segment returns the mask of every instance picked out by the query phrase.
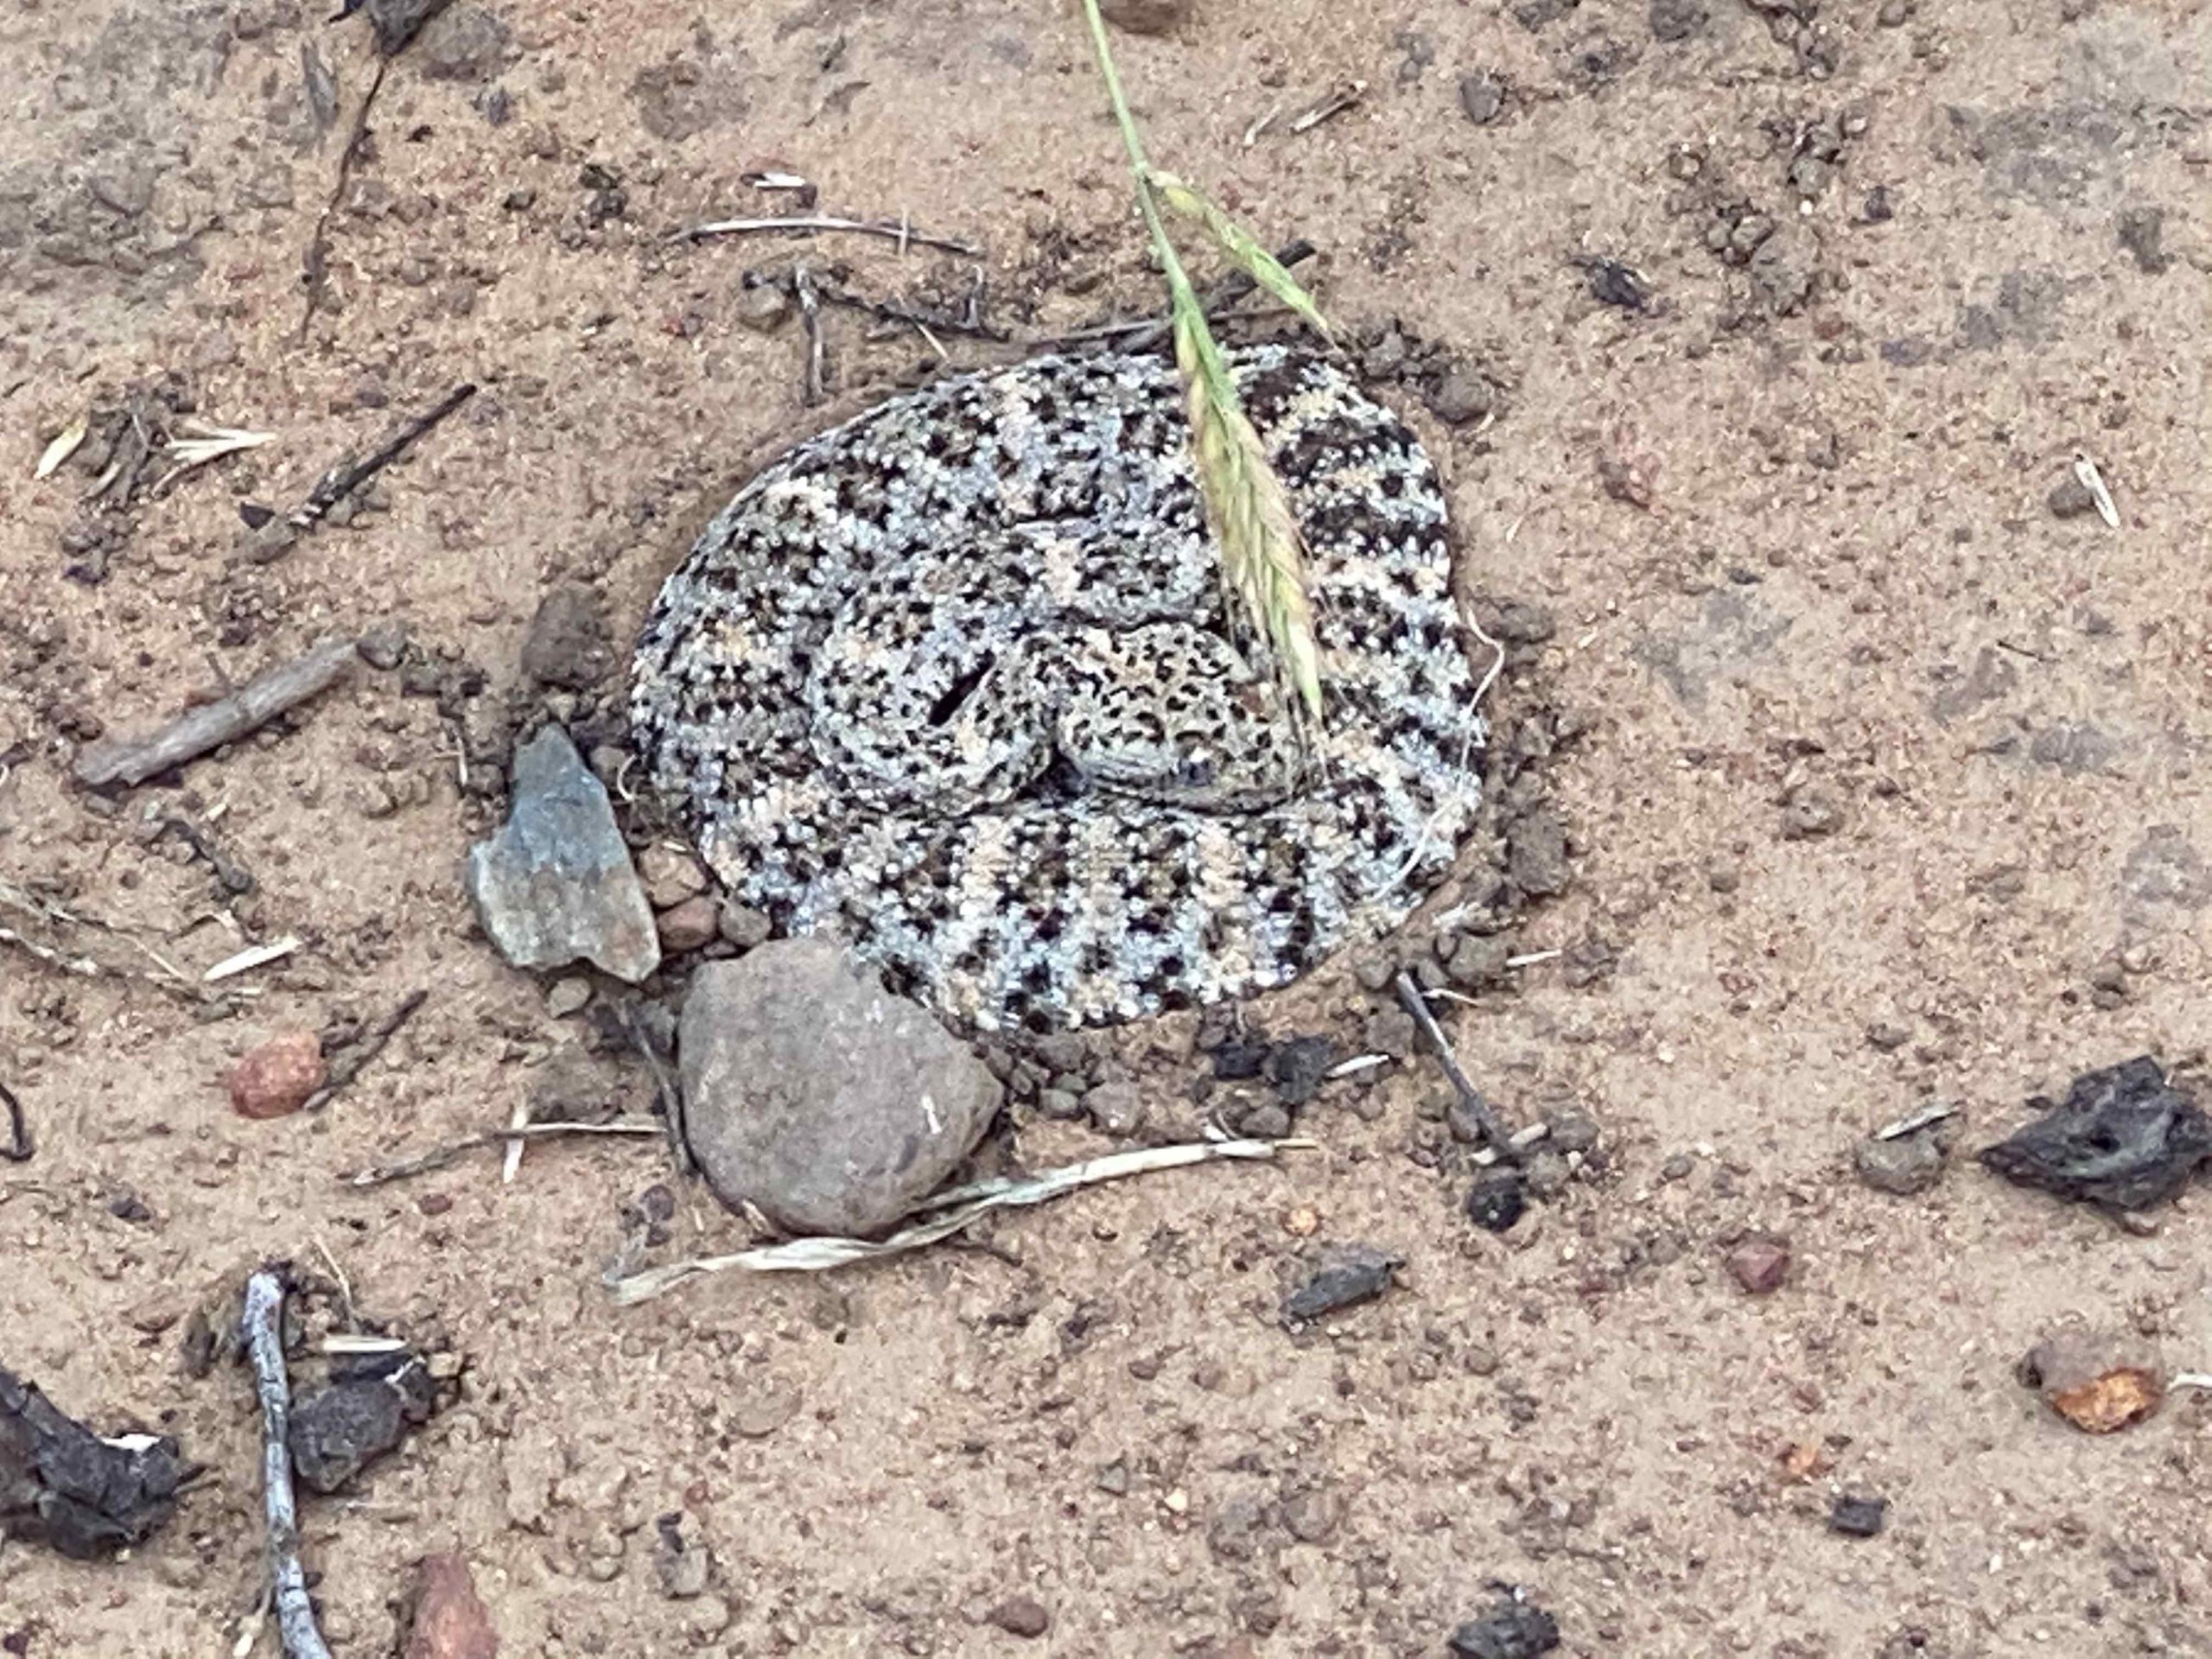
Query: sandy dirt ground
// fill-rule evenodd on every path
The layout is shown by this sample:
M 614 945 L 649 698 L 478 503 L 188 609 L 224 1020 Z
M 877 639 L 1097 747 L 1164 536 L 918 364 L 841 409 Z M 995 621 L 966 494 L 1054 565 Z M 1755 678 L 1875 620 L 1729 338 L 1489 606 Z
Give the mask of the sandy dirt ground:
M 2077 1434 L 2014 1380 L 2014 1362 L 2051 1319 L 2081 1311 L 2156 1338 L 2173 1364 L 2212 1369 L 2212 1254 L 2202 1191 L 2136 1230 L 1998 1183 L 1965 1158 L 1912 1198 L 1861 1186 L 1849 1152 L 1868 1128 L 1936 1099 L 1960 1103 L 1974 1147 L 2080 1071 L 2147 1052 L 2184 1063 L 2212 1038 L 2212 486 L 2205 364 L 2212 247 L 2212 13 L 2186 0 L 1205 0 L 1178 35 L 1121 48 L 1154 149 L 1275 239 L 1310 237 L 1323 302 L 1354 334 L 1430 342 L 1473 377 L 1491 416 L 1452 425 L 1392 385 L 1447 474 L 1469 592 L 1530 606 L 1497 706 L 1580 728 L 1548 765 L 1573 880 L 1510 934 L 1537 962 L 1448 1021 L 1467 1065 L 1516 1119 L 1575 1106 L 1600 1125 L 1599 1156 L 1502 1239 L 1472 1228 L 1432 1066 L 1330 1086 L 1299 1121 L 1325 1148 L 1277 1167 L 1202 1169 L 1082 1196 L 905 1262 L 825 1280 L 715 1281 L 618 1310 L 601 1283 L 667 1163 L 654 1142 L 544 1147 L 505 1186 L 493 1157 L 360 1192 L 339 1173 L 494 1123 L 550 1090 L 646 1106 L 647 1078 L 478 934 L 457 870 L 497 816 L 507 739 L 548 702 L 517 668 L 529 620 L 554 584 L 588 584 L 626 635 L 709 512 L 790 437 L 882 395 L 932 355 L 913 332 L 830 315 L 830 403 L 803 405 L 801 335 L 741 284 L 802 257 L 857 293 L 957 306 L 981 264 L 992 321 L 1044 334 L 1157 302 L 1078 22 L 1045 0 L 804 0 L 702 9 L 461 0 L 391 65 L 327 223 L 323 303 L 307 313 L 301 274 L 374 60 L 365 28 L 287 0 L 17 0 L 0 18 L 0 878 L 147 938 L 195 971 L 251 942 L 303 940 L 227 1018 L 137 980 L 73 977 L 0 949 L 0 1074 L 25 1100 L 40 1151 L 0 1170 L 0 1358 L 97 1425 L 174 1433 L 207 1471 L 167 1530 L 118 1565 L 0 1545 L 0 1648 L 20 1656 L 227 1652 L 258 1586 L 257 1414 L 240 1371 L 189 1376 L 179 1353 L 194 1308 L 259 1258 L 341 1268 L 361 1308 L 464 1362 L 460 1399 L 346 1495 L 310 1505 L 305 1545 L 340 1656 L 391 1653 L 411 1560 L 457 1548 L 514 1655 L 1431 1655 L 1506 1581 L 1554 1612 L 1567 1655 L 1859 1659 L 2212 1653 L 2212 1407 L 2196 1394 L 2121 1435 Z M 404 624 L 407 664 L 359 675 L 291 721 L 111 804 L 69 785 L 76 744 L 146 724 L 339 630 Z M 33 482 L 47 441 L 131 389 L 279 437 L 117 514 L 83 505 L 85 458 Z M 327 1112 L 255 1122 L 227 1104 L 225 1071 L 261 1038 L 372 1020 L 421 987 L 423 1012 Z M 296 502 L 327 463 L 465 379 L 482 389 L 350 517 L 259 561 L 237 504 Z M 803 172 L 823 207 L 973 240 L 979 261 L 859 238 L 666 242 L 702 217 L 789 209 L 741 181 L 761 167 Z M 1389 1297 L 1293 1335 L 1275 1309 L 1325 1246 L 1355 1242 L 1406 1258 Z M 1198 1128 L 1189 1027 L 1124 1033 L 1104 1052 L 1147 1091 L 1152 1139 Z M 1255 1015 L 1361 1048 L 1381 1001 L 1344 962 Z M 1053 1163 L 1112 1143 L 1021 1107 L 986 1152 L 994 1167 Z M 744 1228 L 686 1189 L 655 1258 L 732 1245 Z M 667 1596 L 653 1554 L 662 1516 L 712 1554 L 704 1594 Z M 1750 1296 L 1725 1257 L 1750 1233 L 1788 1240 L 1788 1282 Z M 2048 505 L 2082 453 L 2110 480 L 2120 525 Z M 212 827 L 257 887 L 228 895 L 162 819 Z M 1583 256 L 1626 260 L 1650 286 L 1641 313 L 1594 298 Z M 1889 1500 L 1878 1537 L 1827 1529 L 1838 1491 Z M 1357 105 L 1297 133 L 1287 118 L 1353 81 Z M 553 710 L 610 737 L 601 692 Z

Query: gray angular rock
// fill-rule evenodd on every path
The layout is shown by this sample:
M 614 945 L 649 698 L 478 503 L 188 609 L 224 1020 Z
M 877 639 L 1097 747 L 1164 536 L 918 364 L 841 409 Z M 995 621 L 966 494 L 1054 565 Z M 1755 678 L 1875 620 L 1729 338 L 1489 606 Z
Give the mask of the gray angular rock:
M 661 958 L 653 916 L 612 811 L 605 788 L 587 768 L 564 730 L 549 725 L 520 747 L 514 757 L 512 800 L 507 822 L 496 835 L 470 849 L 465 882 L 486 933 L 507 962 L 527 969 L 556 969 L 586 959 L 612 976 L 635 984 L 652 974 Z
M 1860 1141 L 1855 1150 L 1854 1160 L 1860 1181 L 1877 1191 L 1897 1196 L 1912 1196 L 1932 1187 L 1942 1176 L 1945 1161 L 1944 1149 L 1933 1133 L 1923 1131 L 1885 1139 L 1874 1135 Z
M 955 1170 L 988 1126 L 1001 1101 L 1001 1086 L 987 1067 L 923 1009 L 887 993 L 877 975 L 836 941 L 817 936 L 768 942 L 738 960 L 709 963 L 696 976 L 678 1025 L 680 1063 L 689 1145 L 715 1193 L 733 1209 L 747 1202 L 792 1233 L 863 1236 L 893 1226 Z

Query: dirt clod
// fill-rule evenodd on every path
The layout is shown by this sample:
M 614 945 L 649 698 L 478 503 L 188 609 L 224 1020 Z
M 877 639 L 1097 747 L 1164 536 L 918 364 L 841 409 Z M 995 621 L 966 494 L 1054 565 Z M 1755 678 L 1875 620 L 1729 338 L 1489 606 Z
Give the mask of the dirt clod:
M 298 1111 L 328 1077 L 318 1033 L 295 1030 L 270 1038 L 249 1051 L 231 1071 L 226 1083 L 232 1109 L 242 1117 L 270 1120 Z
M 1009 1597 L 995 1605 L 988 1614 L 988 1622 L 1001 1630 L 1022 1639 L 1033 1640 L 1043 1637 L 1050 1631 L 1052 1622 L 1048 1610 L 1033 1598 L 1023 1594 Z

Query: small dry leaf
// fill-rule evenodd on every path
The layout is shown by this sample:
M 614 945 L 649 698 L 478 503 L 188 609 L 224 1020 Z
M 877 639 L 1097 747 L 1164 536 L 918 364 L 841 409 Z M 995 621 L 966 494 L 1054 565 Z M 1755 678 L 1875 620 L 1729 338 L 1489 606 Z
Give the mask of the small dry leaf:
M 2052 1409 L 2084 1433 L 2111 1433 L 2147 1419 L 2159 1408 L 2164 1391 L 2163 1369 L 2145 1344 L 2132 1338 L 2070 1325 L 2049 1335 L 2024 1357 L 2019 1367 L 2020 1381 L 2038 1391 Z
M 64 465 L 82 444 L 87 434 L 86 417 L 79 416 L 54 437 L 43 451 L 35 468 L 34 480 L 44 480 Z
M 2078 1388 L 2050 1394 L 2051 1406 L 2076 1427 L 2092 1433 L 2108 1433 L 2147 1418 L 2157 1410 L 2164 1394 L 2155 1373 L 2139 1367 L 2122 1367 L 2101 1375 Z

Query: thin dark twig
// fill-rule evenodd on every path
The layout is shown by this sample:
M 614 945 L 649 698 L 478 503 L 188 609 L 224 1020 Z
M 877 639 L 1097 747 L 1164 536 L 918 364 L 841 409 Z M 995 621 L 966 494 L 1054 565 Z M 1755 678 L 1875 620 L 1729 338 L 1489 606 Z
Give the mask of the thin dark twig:
M 917 232 L 904 220 L 887 224 L 855 220 L 831 215 L 800 215 L 797 216 L 737 219 L 705 223 L 673 232 L 671 241 L 696 241 L 727 234 L 786 232 L 839 232 L 873 235 L 899 242 L 902 252 L 906 246 L 925 246 L 972 257 L 980 256 L 981 250 L 970 243 Z
M 820 404 L 826 397 L 823 339 L 817 289 L 812 275 L 803 264 L 793 268 L 792 281 L 807 340 L 807 349 L 803 392 L 804 403 L 810 406 Z
M 323 474 L 303 504 L 287 516 L 289 523 L 298 529 L 308 529 L 324 517 L 339 501 L 402 457 L 416 442 L 459 409 L 478 390 L 474 384 L 464 383 L 454 387 L 433 408 L 400 422 L 366 455 L 342 460 Z
M 688 1177 L 696 1173 L 696 1164 L 689 1146 L 683 1095 L 680 1080 L 672 1073 L 651 1030 L 639 1015 L 635 1004 L 622 1007 L 620 1017 L 625 1033 L 652 1073 L 656 1095 L 667 1129 L 671 1154 L 681 1176 Z
M 547 1139 L 571 1135 L 665 1135 L 666 1125 L 658 1122 L 618 1118 L 601 1122 L 557 1122 L 518 1124 L 478 1132 L 406 1160 L 361 1169 L 340 1176 L 343 1184 L 355 1187 L 374 1186 L 448 1167 L 471 1150 L 503 1146 L 518 1140 Z
M 815 280 L 817 296 L 824 303 L 872 315 L 880 320 L 922 328 L 936 333 L 974 338 L 1002 344 L 1012 339 L 1007 330 L 982 322 L 972 316 L 948 316 L 912 308 L 895 302 L 876 301 Z
M 24 1110 L 19 1099 L 4 1084 L 0 1084 L 0 1105 L 6 1109 L 11 1136 L 7 1145 L 0 1145 L 0 1157 L 14 1162 L 24 1162 L 31 1160 L 35 1149 Z
M 282 1269 L 266 1267 L 251 1274 L 245 1288 L 240 1333 L 252 1367 L 264 1419 L 264 1465 L 268 1573 L 285 1659 L 331 1659 L 317 1625 L 299 1554 L 299 1533 L 289 1440 L 289 1393 L 282 1335 L 283 1306 L 288 1286 Z
M 353 1080 L 422 1006 L 428 995 L 428 990 L 417 988 L 331 1063 L 326 1084 L 307 1098 L 302 1109 L 310 1112 L 319 1110 Z
M 315 315 L 323 303 L 327 289 L 328 257 L 327 235 L 329 222 L 343 195 L 354 165 L 365 143 L 371 111 L 383 82 L 388 59 L 379 54 L 340 156 L 333 188 L 318 215 L 308 245 L 302 257 L 302 279 L 306 301 L 297 332 L 297 341 L 304 343 Z
M 1455 1054 L 1411 976 L 1402 970 L 1395 977 L 1395 988 L 1400 1002 L 1414 1020 L 1439 1060 L 1452 1088 L 1489 1145 L 1503 1162 L 1517 1165 L 1524 1161 L 1524 1155 L 1489 1103 L 1461 1070 Z
M 1045 347 L 1105 340 L 1115 340 L 1121 348 L 1133 353 L 1150 350 L 1167 339 L 1173 327 L 1172 315 L 1100 325 L 1032 342 L 1037 346 Z M 1250 296 L 1258 285 L 1249 274 L 1240 270 L 1230 273 L 1211 286 L 1201 298 L 1202 309 L 1210 320 Z M 1274 256 L 1278 264 L 1287 269 L 1313 257 L 1318 249 L 1302 237 L 1285 245 Z

